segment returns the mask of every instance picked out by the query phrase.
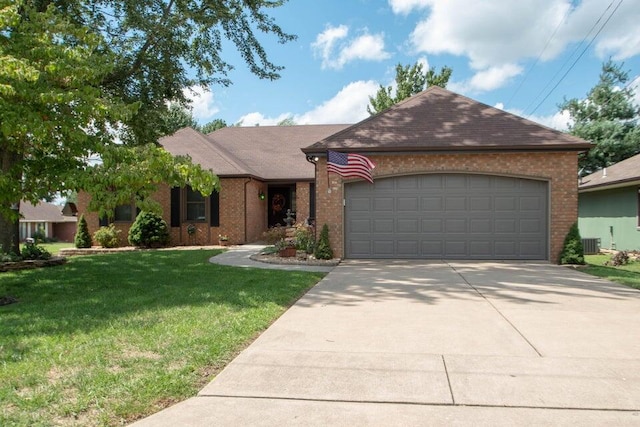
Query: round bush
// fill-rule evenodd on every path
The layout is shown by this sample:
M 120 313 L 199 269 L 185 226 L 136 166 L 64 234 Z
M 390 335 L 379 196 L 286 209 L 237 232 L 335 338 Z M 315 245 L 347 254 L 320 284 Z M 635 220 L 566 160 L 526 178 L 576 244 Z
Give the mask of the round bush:
M 121 231 L 116 229 L 113 223 L 106 227 L 100 227 L 94 234 L 94 238 L 102 247 L 107 248 L 114 248 L 119 246 L 118 235 Z
M 144 247 L 158 247 L 167 245 L 170 239 L 168 227 L 165 221 L 159 215 L 146 211 L 141 211 L 134 222 L 129 231 L 128 238 L 129 243 L 135 246 Z

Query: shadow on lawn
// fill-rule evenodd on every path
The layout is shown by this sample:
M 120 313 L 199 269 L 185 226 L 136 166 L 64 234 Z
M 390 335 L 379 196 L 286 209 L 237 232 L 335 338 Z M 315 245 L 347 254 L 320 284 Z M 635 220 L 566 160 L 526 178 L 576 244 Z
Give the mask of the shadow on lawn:
M 203 250 L 199 251 L 154 251 L 90 256 L 71 258 L 65 266 L 36 270 L 27 270 L 0 276 L 0 295 L 8 294 L 18 299 L 18 304 L 0 307 L 0 342 L 13 338 L 45 334 L 70 334 L 94 329 L 125 316 L 138 313 L 142 315 L 172 307 L 192 307 L 213 304 L 223 305 L 234 311 L 255 307 L 268 303 L 285 306 L 324 276 L 318 273 L 292 272 L 269 270 L 241 269 L 210 264 L 208 260 L 217 251 Z M 152 321 L 147 317 L 144 321 Z

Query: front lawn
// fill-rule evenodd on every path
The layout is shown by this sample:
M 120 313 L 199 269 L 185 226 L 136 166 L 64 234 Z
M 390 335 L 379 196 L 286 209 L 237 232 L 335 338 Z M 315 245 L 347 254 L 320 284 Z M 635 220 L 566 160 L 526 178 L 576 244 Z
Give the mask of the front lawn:
M 244 347 L 266 328 L 294 301 L 322 278 L 322 273 L 294 272 L 237 268 L 209 264 L 208 258 L 220 252 L 209 250 L 178 250 L 120 253 L 71 258 L 65 266 L 0 274 L 0 297 L 8 295 L 17 298 L 18 303 L 0 307 L 0 425 L 120 425 L 149 414 L 195 394 Z
M 74 243 L 55 242 L 53 243 L 38 243 L 38 245 L 44 248 L 48 251 L 53 255 L 58 255 L 60 249 L 67 248 L 75 248 Z M 24 244 L 20 244 L 20 249 L 24 248 Z
M 585 261 L 588 265 L 581 270 L 587 273 L 635 288 L 640 290 L 640 261 L 630 261 L 628 264 L 615 267 L 611 266 L 606 266 L 605 263 L 611 259 L 610 255 L 600 254 L 602 255 L 585 255 Z

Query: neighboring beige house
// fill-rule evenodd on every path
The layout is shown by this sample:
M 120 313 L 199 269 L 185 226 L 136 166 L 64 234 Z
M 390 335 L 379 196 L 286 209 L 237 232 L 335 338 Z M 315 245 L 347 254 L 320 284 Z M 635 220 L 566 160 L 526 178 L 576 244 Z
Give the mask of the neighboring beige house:
M 374 116 L 352 125 L 229 127 L 204 135 L 188 127 L 159 141 L 173 155 L 184 154 L 221 177 L 221 191 L 205 198 L 187 188 L 163 188 L 154 196 L 162 205 L 165 219 L 171 226 L 172 244 L 214 244 L 220 234 L 228 236 L 231 243 L 245 243 L 258 240 L 267 228 L 283 222 L 287 210 L 296 211 L 298 223 L 311 217 L 319 227 L 326 223 L 329 227 L 331 244 L 336 256 L 348 258 L 480 259 L 557 260 L 566 234 L 577 218 L 577 156 L 592 146 L 587 142 L 437 87 L 432 87 Z M 335 174 L 327 174 L 327 150 L 365 155 L 376 163 L 373 185 L 361 179 L 345 179 Z M 135 216 L 134 206 L 122 206 L 115 213 L 117 227 L 127 231 Z M 86 213 L 87 195 L 80 193 L 78 210 L 85 212 L 91 233 L 96 230 L 100 222 L 96 213 Z M 198 229 L 194 237 L 187 234 L 189 224 Z
M 73 242 L 76 230 L 77 218 L 71 209 L 67 207 L 68 214 L 63 213 L 63 208 L 51 203 L 41 202 L 35 205 L 25 201 L 20 202 L 20 211 L 21 217 L 19 221 L 20 242 L 33 236 L 36 232 L 40 231 L 46 238 L 55 239 L 61 242 Z

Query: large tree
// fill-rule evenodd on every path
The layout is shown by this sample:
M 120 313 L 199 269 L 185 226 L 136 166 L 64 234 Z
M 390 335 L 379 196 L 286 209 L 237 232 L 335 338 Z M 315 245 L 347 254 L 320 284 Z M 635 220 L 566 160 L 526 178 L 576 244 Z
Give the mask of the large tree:
M 595 144 L 588 154 L 580 158 L 580 166 L 583 175 L 593 172 L 623 160 L 636 154 L 640 153 L 640 128 L 637 123 L 640 116 L 640 109 L 633 103 L 634 91 L 630 86 L 628 73 L 622 69 L 622 65 L 609 61 L 602 65 L 602 69 L 598 83 L 590 90 L 585 99 L 575 99 L 565 100 L 560 106 L 561 111 L 568 111 L 572 120 L 569 129 L 570 133 Z
M 396 84 L 395 91 L 393 86 L 383 87 L 382 84 L 374 97 L 369 97 L 370 103 L 367 109 L 370 115 L 374 115 L 413 95 L 417 94 L 430 86 L 437 86 L 445 88 L 452 73 L 452 69 L 445 65 L 438 73 L 433 66 L 425 72 L 421 63 L 417 63 L 412 66 L 398 64 L 396 67 L 396 75 L 395 80 Z
M 227 127 L 227 123 L 222 119 L 215 119 L 201 126 L 200 131 L 205 134 L 207 134 L 223 128 Z
M 264 10 L 282 5 L 285 0 L 229 0 L 224 2 L 208 0 L 0 0 L 0 168 L 0 250 L 17 251 L 17 225 L 19 200 L 35 202 L 56 192 L 79 188 L 82 174 L 89 170 L 88 161 L 112 149 L 154 143 L 164 133 L 162 124 L 170 101 L 185 104 L 185 88 L 230 83 L 226 73 L 233 67 L 222 58 L 223 46 L 233 46 L 253 73 L 262 78 L 277 79 L 282 68 L 270 62 L 258 38 L 259 33 L 273 34 L 282 44 L 295 38 L 285 33 Z M 194 166 L 184 162 L 182 168 Z

